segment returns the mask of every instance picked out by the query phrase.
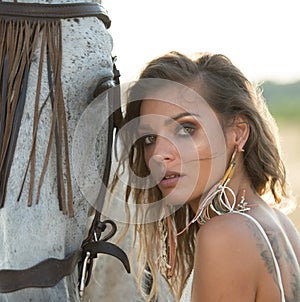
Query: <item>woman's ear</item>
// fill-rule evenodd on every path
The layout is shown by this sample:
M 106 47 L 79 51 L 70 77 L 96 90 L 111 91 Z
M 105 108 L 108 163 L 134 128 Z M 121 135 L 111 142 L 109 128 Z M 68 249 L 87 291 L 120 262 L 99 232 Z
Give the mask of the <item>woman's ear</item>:
M 233 132 L 233 136 L 234 142 L 237 147 L 237 151 L 239 152 L 243 152 L 244 150 L 244 146 L 246 143 L 249 136 L 250 128 L 249 129 L 249 124 L 247 120 L 244 116 L 239 116 L 234 119 L 234 121 L 232 127 Z

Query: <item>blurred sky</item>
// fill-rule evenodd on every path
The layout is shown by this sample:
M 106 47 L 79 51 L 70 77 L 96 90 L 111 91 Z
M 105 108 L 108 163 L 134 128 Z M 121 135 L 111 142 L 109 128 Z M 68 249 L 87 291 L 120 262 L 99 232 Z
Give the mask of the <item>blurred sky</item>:
M 118 56 L 117 66 L 121 71 L 123 83 L 135 79 L 142 68 L 148 61 L 171 50 L 176 50 L 188 54 L 201 51 L 206 51 L 225 54 L 238 66 L 251 81 L 273 80 L 279 82 L 292 82 L 300 79 L 300 45 L 299 40 L 300 32 L 300 0 L 205 0 L 187 0 L 183 1 L 173 0 L 102 0 L 102 5 L 107 9 L 113 24 L 109 30 L 114 40 L 113 54 Z

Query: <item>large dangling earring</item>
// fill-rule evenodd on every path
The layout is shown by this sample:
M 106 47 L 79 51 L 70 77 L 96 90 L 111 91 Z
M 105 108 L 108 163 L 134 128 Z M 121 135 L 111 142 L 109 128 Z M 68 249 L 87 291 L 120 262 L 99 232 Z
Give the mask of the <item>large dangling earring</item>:
M 234 173 L 235 168 L 236 164 L 235 158 L 236 158 L 237 151 L 237 147 L 236 145 L 230 161 L 229 166 L 225 172 L 225 173 L 221 182 L 221 186 L 223 186 L 227 184 L 231 179 Z
M 210 189 L 203 201 L 199 205 L 198 209 L 194 217 L 187 225 L 184 229 L 177 234 L 177 236 L 181 235 L 191 224 L 197 221 L 200 224 L 204 224 L 211 219 L 211 211 L 218 215 L 223 215 L 221 214 L 237 211 L 241 212 L 251 210 L 247 207 L 247 203 L 245 201 L 245 192 L 244 190 L 241 199 L 241 201 L 237 204 L 236 196 L 234 192 L 228 185 L 229 181 L 231 180 L 235 170 L 236 162 L 237 146 L 236 146 L 230 159 L 229 166 L 225 172 L 223 177 L 221 181 Z M 228 198 L 230 194 L 231 198 Z

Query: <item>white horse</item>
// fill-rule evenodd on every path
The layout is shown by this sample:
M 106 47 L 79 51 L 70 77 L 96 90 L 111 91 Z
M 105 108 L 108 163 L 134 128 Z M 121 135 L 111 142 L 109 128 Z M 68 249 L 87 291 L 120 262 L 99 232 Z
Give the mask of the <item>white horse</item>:
M 71 154 L 69 149 L 70 172 L 66 166 L 68 159 L 65 154 L 67 146 L 66 141 L 61 148 L 63 170 L 59 176 L 66 180 L 70 174 L 73 191 L 71 203 L 66 202 L 71 193 L 66 190 L 65 199 L 60 205 L 63 211 L 59 210 L 57 179 L 58 181 L 56 149 L 54 136 L 50 149 L 48 165 L 43 173 L 52 122 L 53 105 L 49 93 L 49 81 L 47 73 L 47 59 L 44 53 L 40 97 L 36 103 L 36 90 L 37 85 L 39 60 L 41 49 L 42 37 L 38 38 L 30 70 L 26 100 L 8 182 L 4 205 L 0 210 L 0 270 L 21 270 L 29 268 L 46 259 L 51 258 L 63 259 L 80 248 L 86 232 L 90 206 L 83 195 L 74 177 Z M 61 66 L 62 86 L 68 135 L 68 145 L 71 149 L 74 132 L 81 115 L 93 99 L 93 93 L 98 83 L 102 81 L 111 81 L 113 77 L 113 64 L 111 56 L 112 40 L 103 22 L 95 17 L 80 17 L 62 20 L 62 62 Z M 136 294 L 134 283 L 120 262 L 112 257 L 104 256 L 105 262 L 100 264 L 99 280 L 94 280 L 97 284 L 95 289 L 89 288 L 90 296 L 85 299 L 93 302 L 95 296 L 102 301 L 134 301 Z M 0 302 L 49 301 L 79 301 L 78 286 L 78 274 L 75 266 L 74 272 L 60 280 L 54 287 L 38 288 L 28 288 L 6 293 L 0 293 Z M 70 3 L 66 0 L 45 1 L 41 0 L 27 0 L 21 2 L 37 2 L 52 5 L 56 3 Z M 98 154 L 105 155 L 107 151 L 105 143 L 99 146 Z M 32 167 L 32 143 L 36 137 L 34 156 L 36 165 Z M 34 118 L 35 107 L 37 103 L 41 113 L 38 119 Z M 105 141 L 105 130 L 100 141 Z M 107 98 L 102 100 L 106 109 Z M 35 186 L 30 186 L 30 177 Z M 83 0 L 72 0 L 73 4 Z M 38 125 L 36 133 L 34 133 L 34 126 Z M 65 191 L 61 186 L 59 190 Z M 28 166 L 29 157 L 31 161 Z M 102 161 L 100 168 L 104 165 Z M 19 197 L 21 186 L 22 191 Z M 30 171 L 34 168 L 35 172 Z

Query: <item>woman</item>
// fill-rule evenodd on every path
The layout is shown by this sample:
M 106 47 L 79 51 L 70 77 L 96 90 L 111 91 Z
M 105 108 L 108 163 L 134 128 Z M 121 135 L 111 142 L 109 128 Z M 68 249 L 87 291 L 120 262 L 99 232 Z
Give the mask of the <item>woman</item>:
M 167 301 L 166 295 L 160 295 L 158 282 L 160 274 L 167 280 L 174 301 L 271 302 L 287 301 L 292 302 L 300 301 L 300 244 L 299 235 L 290 220 L 274 207 L 288 197 L 285 170 L 280 157 L 275 125 L 261 96 L 239 70 L 224 55 L 198 54 L 192 59 L 176 52 L 172 52 L 149 63 L 142 72 L 138 81 L 130 89 L 124 125 L 121 132 L 124 146 L 130 146 L 128 155 L 123 154 L 122 163 L 129 163 L 130 170 L 126 198 L 127 202 L 131 196 L 137 208 L 136 235 L 139 241 L 137 257 L 139 264 L 137 278 L 142 288 L 145 283 L 145 275 L 151 277 L 147 301 L 153 301 L 158 297 L 160 301 Z M 272 200 L 274 204 L 270 206 L 265 199 Z

